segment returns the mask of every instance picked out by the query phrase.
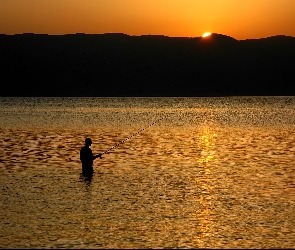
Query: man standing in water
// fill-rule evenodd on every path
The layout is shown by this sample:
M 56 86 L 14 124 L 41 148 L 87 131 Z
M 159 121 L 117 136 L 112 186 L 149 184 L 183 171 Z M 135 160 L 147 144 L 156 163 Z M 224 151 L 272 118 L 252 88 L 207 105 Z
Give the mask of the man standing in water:
M 85 146 L 81 148 L 80 153 L 80 159 L 82 163 L 82 171 L 83 175 L 90 176 L 93 174 L 93 160 L 99 157 L 102 158 L 102 154 L 94 155 L 93 156 L 92 151 L 90 148 L 92 141 L 90 138 L 86 138 L 85 141 Z

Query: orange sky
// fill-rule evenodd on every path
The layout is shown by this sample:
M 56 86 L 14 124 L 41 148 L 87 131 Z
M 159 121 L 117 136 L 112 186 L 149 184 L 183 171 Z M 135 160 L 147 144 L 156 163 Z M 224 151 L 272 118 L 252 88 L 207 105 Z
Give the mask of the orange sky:
M 258 38 L 279 35 L 295 36 L 295 0 L 0 0 L 0 34 L 32 33 L 65 34 L 76 33 L 80 32 L 94 34 L 114 32 L 132 35 L 153 34 L 159 34 L 169 36 L 196 37 L 207 31 L 231 36 L 237 39 Z

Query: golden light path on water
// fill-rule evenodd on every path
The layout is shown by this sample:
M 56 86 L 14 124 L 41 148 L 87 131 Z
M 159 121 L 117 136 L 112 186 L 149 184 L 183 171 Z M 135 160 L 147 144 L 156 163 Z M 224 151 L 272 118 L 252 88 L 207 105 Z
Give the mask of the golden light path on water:
M 204 127 L 200 137 L 200 141 L 195 143 L 201 145 L 202 152 L 201 150 L 201 156 L 196 159 L 199 166 L 203 167 L 206 178 L 202 183 L 202 187 L 205 193 L 211 194 L 211 190 L 214 186 L 212 183 L 214 177 L 212 175 L 212 171 L 210 168 L 211 164 L 207 164 L 214 160 L 214 140 L 216 136 L 208 127 Z M 212 219 L 211 213 L 212 205 L 210 200 L 211 196 L 209 199 L 203 198 L 200 199 L 201 207 L 202 207 L 201 211 L 196 210 L 196 214 L 200 214 L 200 218 L 202 218 L 201 225 L 202 225 L 201 230 L 201 234 L 196 240 L 198 247 L 202 248 L 207 247 L 203 244 L 204 238 L 214 237 L 214 230 L 213 232 L 214 222 Z M 200 185 L 197 178 L 196 183 L 198 185 Z
M 0 199 L 0 246 L 5 248 L 293 248 L 295 244 L 295 173 L 294 169 L 295 137 L 295 97 L 229 97 L 225 98 L 33 98 L 0 98 Z M 160 121 L 95 161 L 95 175 L 90 182 L 80 177 L 81 166 L 78 153 L 85 138 L 89 136 L 93 141 L 92 149 L 94 153 L 105 151 L 161 117 Z

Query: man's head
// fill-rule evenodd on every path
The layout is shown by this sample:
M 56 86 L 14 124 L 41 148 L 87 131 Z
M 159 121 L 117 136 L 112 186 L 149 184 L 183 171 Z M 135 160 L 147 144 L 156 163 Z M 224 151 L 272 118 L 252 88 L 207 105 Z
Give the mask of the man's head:
M 91 146 L 92 142 L 93 141 L 89 138 L 87 138 L 85 139 L 85 143 L 87 146 Z

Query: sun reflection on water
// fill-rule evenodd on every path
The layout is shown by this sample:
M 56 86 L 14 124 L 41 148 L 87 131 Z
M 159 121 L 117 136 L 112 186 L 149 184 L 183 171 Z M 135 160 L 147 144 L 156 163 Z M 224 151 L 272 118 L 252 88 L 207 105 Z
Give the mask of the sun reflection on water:
M 199 141 L 197 142 L 199 147 L 200 147 L 201 151 L 199 158 L 197 159 L 197 163 L 203 165 L 205 164 L 203 163 L 208 163 L 214 160 L 215 158 L 215 153 L 214 149 L 215 143 L 215 139 L 217 136 L 212 130 L 206 127 L 206 128 L 203 129 L 202 134 L 200 137 Z
M 201 173 L 200 172 L 201 177 L 197 176 L 195 181 L 197 186 L 199 186 L 201 190 L 200 194 L 196 198 L 196 199 L 200 206 L 195 212 L 194 216 L 200 221 L 198 229 L 196 227 L 197 232 L 197 236 L 194 237 L 194 241 L 199 248 L 205 248 L 208 246 L 206 244 L 210 238 L 214 237 L 214 215 L 212 211 L 213 209 L 213 198 L 215 183 L 215 178 L 213 174 L 213 164 L 211 164 L 216 158 L 214 149 L 215 145 L 215 141 L 217 136 L 215 132 L 210 127 L 204 127 L 200 132 L 199 141 L 197 142 L 200 152 L 199 156 L 197 159 L 197 163 Z

